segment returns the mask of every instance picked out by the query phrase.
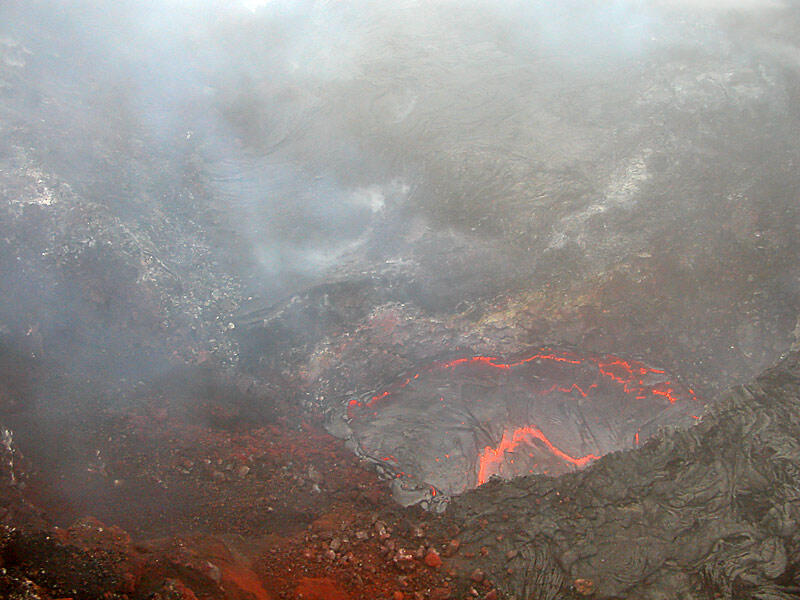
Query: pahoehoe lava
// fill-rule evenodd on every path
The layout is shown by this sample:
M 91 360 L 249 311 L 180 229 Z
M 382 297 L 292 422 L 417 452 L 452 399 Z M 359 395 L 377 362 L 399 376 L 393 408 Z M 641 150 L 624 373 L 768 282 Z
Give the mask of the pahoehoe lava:
M 586 466 L 608 452 L 637 446 L 663 426 L 692 423 L 701 409 L 693 389 L 673 381 L 666 371 L 617 356 L 541 349 L 506 359 L 476 355 L 432 362 L 372 393 L 348 400 L 346 412 L 350 440 L 358 454 L 376 463 L 385 474 L 394 479 L 396 497 L 403 503 L 426 502 L 451 496 L 486 483 L 493 475 L 508 479 L 531 473 L 557 475 Z

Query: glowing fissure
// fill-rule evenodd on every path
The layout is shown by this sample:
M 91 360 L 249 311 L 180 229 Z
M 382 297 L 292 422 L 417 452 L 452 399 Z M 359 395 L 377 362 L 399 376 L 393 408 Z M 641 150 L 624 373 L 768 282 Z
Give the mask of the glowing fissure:
M 552 443 L 538 427 L 530 425 L 517 428 L 512 432 L 505 431 L 497 447 L 486 446 L 478 458 L 478 473 L 477 484 L 482 485 L 494 474 L 499 471 L 506 458 L 506 453 L 512 453 L 521 443 L 529 444 L 535 440 L 539 440 L 553 456 L 581 468 L 601 457 L 591 454 L 580 457 L 573 457 L 561 450 Z
M 348 406 L 348 416 L 353 419 L 359 415 L 356 409 L 371 408 L 377 403 L 388 398 L 394 393 L 404 388 L 424 373 L 477 365 L 500 371 L 509 371 L 535 361 L 558 363 L 580 366 L 590 364 L 597 368 L 598 380 L 605 378 L 621 386 L 625 394 L 635 394 L 635 399 L 642 400 L 651 395 L 662 397 L 673 403 L 687 396 L 689 400 L 697 400 L 694 392 L 691 388 L 682 394 L 676 390 L 674 385 L 668 381 L 649 385 L 645 383 L 645 378 L 651 375 L 665 375 L 665 370 L 650 367 L 639 361 L 623 359 L 614 355 L 579 357 L 573 353 L 544 350 L 525 358 L 510 362 L 502 362 L 497 357 L 487 356 L 477 356 L 460 358 L 451 361 L 434 363 L 417 373 L 390 386 L 379 394 L 374 395 L 366 402 L 355 399 L 350 400 Z M 555 385 L 541 393 L 563 392 L 567 394 L 576 392 L 583 397 L 588 397 L 588 390 L 599 387 L 599 380 L 585 388 L 576 383 L 566 386 Z
M 364 398 L 349 400 L 347 414 L 356 431 L 370 441 L 363 447 L 375 447 L 374 455 L 399 478 L 412 477 L 400 469 L 406 462 L 394 455 L 397 447 L 406 453 L 415 451 L 403 446 L 408 441 L 388 430 L 382 434 L 372 428 L 372 419 L 380 414 L 383 403 L 399 403 L 380 420 L 373 422 L 381 428 L 405 411 L 431 411 L 431 428 L 439 422 L 474 430 L 474 435 L 459 452 L 453 453 L 453 435 L 447 426 L 437 433 L 428 456 L 431 465 L 417 465 L 421 479 L 431 486 L 432 493 L 457 493 L 463 483 L 451 474 L 466 468 L 465 476 L 475 485 L 483 485 L 494 474 L 505 476 L 527 473 L 559 473 L 584 467 L 610 450 L 639 446 L 644 431 L 638 426 L 675 403 L 679 405 L 665 419 L 677 418 L 688 410 L 686 403 L 698 400 L 691 388 L 669 381 L 666 371 L 612 355 L 579 355 L 573 352 L 542 349 L 520 359 L 504 360 L 494 356 L 475 355 L 431 363 Z M 502 438 L 486 437 L 486 433 L 502 423 Z M 557 406 L 559 396 L 576 406 Z M 469 413 L 473 422 L 469 424 L 463 418 L 463 409 Z M 413 437 L 416 443 L 425 444 L 421 436 Z M 574 422 L 559 421 L 574 415 Z M 591 431 L 600 432 L 596 439 Z M 421 431 L 428 425 L 420 423 Z

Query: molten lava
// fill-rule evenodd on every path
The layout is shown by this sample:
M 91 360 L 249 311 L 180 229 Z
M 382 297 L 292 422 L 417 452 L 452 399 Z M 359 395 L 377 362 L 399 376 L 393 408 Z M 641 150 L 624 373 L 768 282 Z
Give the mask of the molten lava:
M 486 482 L 493 474 L 507 478 L 530 473 L 558 474 L 582 467 L 611 451 L 633 447 L 663 426 L 686 422 L 697 411 L 694 391 L 671 380 L 664 370 L 612 355 L 600 355 L 542 349 L 511 360 L 478 355 L 431 363 L 368 396 L 349 400 L 345 413 L 359 453 L 377 463 L 387 474 L 411 486 L 432 490 L 432 495 L 449 496 Z
M 520 444 L 530 444 L 535 440 L 541 442 L 552 455 L 580 468 L 601 457 L 591 454 L 577 458 L 571 456 L 565 453 L 552 444 L 548 438 L 535 426 L 526 426 L 515 429 L 510 435 L 507 430 L 496 448 L 486 446 L 478 459 L 479 466 L 477 484 L 482 485 L 493 475 L 499 472 L 502 465 L 506 458 L 506 453 L 513 453 Z
M 681 393 L 677 392 L 669 382 L 662 382 L 654 386 L 648 386 L 645 382 L 648 376 L 666 374 L 664 370 L 650 367 L 636 360 L 626 360 L 613 355 L 578 357 L 570 352 L 557 353 L 550 351 L 543 351 L 515 361 L 503 362 L 496 357 L 476 356 L 431 364 L 415 374 L 407 377 L 392 385 L 382 392 L 372 396 L 366 403 L 352 398 L 349 403 L 348 417 L 356 418 L 355 408 L 368 408 L 389 397 L 395 392 L 405 387 L 423 374 L 438 370 L 446 370 L 466 366 L 484 366 L 501 371 L 509 371 L 536 361 L 580 365 L 590 364 L 595 366 L 599 376 L 606 377 L 623 386 L 623 390 L 627 395 L 636 392 L 638 399 L 644 399 L 648 393 L 663 396 L 672 403 L 685 398 L 696 400 L 695 392 L 690 388 Z M 567 393 L 576 391 L 586 398 L 589 391 L 600 384 L 595 382 L 590 384 L 586 390 L 576 383 L 568 387 L 554 385 L 551 391 L 556 390 Z

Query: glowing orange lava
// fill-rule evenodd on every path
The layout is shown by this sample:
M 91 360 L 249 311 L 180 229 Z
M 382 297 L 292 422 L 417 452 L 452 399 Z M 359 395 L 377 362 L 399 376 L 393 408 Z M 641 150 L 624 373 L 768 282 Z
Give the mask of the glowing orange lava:
M 504 362 L 493 356 L 476 356 L 460 358 L 451 361 L 433 363 L 419 372 L 403 379 L 365 401 L 351 399 L 348 404 L 348 416 L 352 418 L 357 416 L 356 409 L 371 408 L 377 403 L 388 398 L 395 392 L 407 386 L 424 373 L 447 370 L 467 366 L 483 366 L 494 370 L 509 371 L 536 361 L 542 362 L 561 363 L 569 365 L 593 365 L 597 371 L 597 380 L 585 388 L 575 383 L 565 386 L 554 385 L 544 393 L 558 391 L 564 393 L 576 392 L 583 397 L 588 397 L 588 390 L 598 387 L 600 381 L 604 378 L 621 386 L 624 393 L 631 395 L 640 400 L 653 396 L 663 397 L 672 404 L 682 398 L 697 400 L 694 391 L 690 388 L 683 392 L 676 390 L 677 386 L 668 381 L 651 384 L 646 383 L 647 376 L 665 374 L 664 370 L 650 367 L 640 361 L 623 359 L 615 355 L 591 356 L 580 357 L 571 352 L 558 352 L 547 349 L 516 361 Z
M 637 409 L 630 415 L 665 409 L 666 405 L 698 400 L 692 388 L 668 381 L 666 371 L 635 360 L 627 360 L 614 355 L 580 354 L 569 351 L 556 351 L 546 348 L 514 360 L 503 360 L 494 356 L 469 356 L 429 364 L 414 374 L 406 374 L 396 382 L 364 398 L 350 400 L 347 407 L 348 417 L 353 420 L 368 419 L 378 415 L 378 403 L 403 400 L 403 389 L 409 389 L 416 406 L 427 397 L 446 413 L 452 408 L 457 413 L 462 402 L 482 402 L 482 395 L 462 395 L 459 386 L 443 382 L 442 386 L 423 384 L 418 391 L 413 383 L 423 375 L 450 371 L 454 380 L 461 376 L 484 378 L 499 385 L 507 381 L 528 391 L 529 397 L 545 397 L 548 402 L 551 394 L 561 394 L 564 400 L 583 403 L 594 396 L 606 407 L 623 414 L 627 406 L 636 403 Z M 535 416 L 529 415 L 506 426 L 497 445 L 487 445 L 478 451 L 476 484 L 481 486 L 493 475 L 507 469 L 547 473 L 551 465 L 531 465 L 529 459 L 537 460 L 531 450 L 537 446 L 567 468 L 582 468 L 601 457 L 595 454 L 573 456 L 552 442 L 539 426 L 548 427 L 547 422 L 537 423 Z M 635 447 L 640 444 L 640 430 L 634 429 L 624 433 L 628 443 Z M 566 449 L 573 452 L 592 450 L 601 454 L 605 452 L 601 444 L 596 447 L 572 446 Z M 383 450 L 380 456 L 385 464 L 401 466 L 397 459 Z M 432 460 L 440 465 L 452 456 L 443 452 Z M 621 404 L 609 404 L 609 398 L 613 398 Z M 598 412 L 593 421 L 601 422 Z M 487 398 L 497 398 L 488 392 Z M 488 441 L 493 444 L 496 438 L 492 437 Z M 528 455 L 514 454 L 515 450 Z
M 492 474 L 497 473 L 505 458 L 507 452 L 513 452 L 517 446 L 523 443 L 529 444 L 535 440 L 542 442 L 550 453 L 564 461 L 572 464 L 580 468 L 585 466 L 592 461 L 601 457 L 591 454 L 581 457 L 572 457 L 555 446 L 537 426 L 517 427 L 513 432 L 505 431 L 497 447 L 486 446 L 479 456 L 478 461 L 479 466 L 477 484 L 482 486 Z

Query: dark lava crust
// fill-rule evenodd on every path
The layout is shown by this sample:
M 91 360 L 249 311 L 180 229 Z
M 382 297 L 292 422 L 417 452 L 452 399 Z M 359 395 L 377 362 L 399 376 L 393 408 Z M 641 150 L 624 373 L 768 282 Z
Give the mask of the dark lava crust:
M 376 463 L 380 471 L 394 478 L 395 498 L 404 505 L 420 500 L 426 507 L 434 503 L 441 511 L 449 497 L 486 482 L 495 475 L 508 479 L 527 473 L 542 473 L 556 475 L 583 467 L 609 452 L 638 446 L 663 426 L 687 424 L 703 410 L 691 389 L 671 381 L 666 371 L 616 356 L 545 348 L 528 350 L 510 359 L 475 354 L 422 364 L 383 389 L 347 401 L 346 409 L 333 405 L 328 429 L 346 437 L 358 454 Z
M 519 478 L 509 482 L 494 481 L 455 499 L 446 513 L 443 525 L 459 532 L 461 553 L 455 563 L 466 573 L 479 569 L 510 597 L 551 599 L 568 595 L 576 580 L 591 580 L 597 598 L 735 598 L 790 599 L 800 593 L 800 354 L 793 353 L 750 383 L 726 392 L 692 429 L 669 432 L 652 439 L 639 450 L 607 456 L 584 471 L 553 478 L 539 476 Z

